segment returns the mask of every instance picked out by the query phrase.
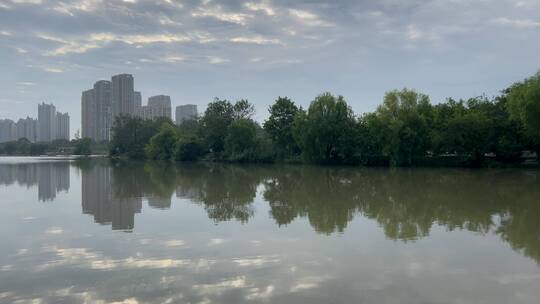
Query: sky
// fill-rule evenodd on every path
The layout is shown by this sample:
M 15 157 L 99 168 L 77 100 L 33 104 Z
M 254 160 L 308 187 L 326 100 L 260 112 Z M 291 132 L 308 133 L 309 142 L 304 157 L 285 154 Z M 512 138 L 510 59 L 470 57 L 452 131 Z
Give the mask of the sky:
M 316 95 L 326 92 L 343 95 L 357 114 L 372 111 L 383 101 L 384 93 L 392 89 L 411 88 L 429 95 L 434 104 L 449 98 L 466 98 L 482 95 L 493 96 L 509 85 L 533 74 L 540 69 L 540 0 L 336 0 L 332 1 L 290 0 L 219 1 L 215 0 L 64 0 L 0 0 L 0 118 L 37 117 L 37 103 L 43 102 L 54 103 L 59 111 L 71 113 L 71 134 L 80 129 L 80 106 L 81 92 L 92 87 L 94 82 L 121 73 L 134 74 L 135 89 L 142 92 L 144 105 L 148 97 L 160 94 L 171 95 L 173 106 L 190 103 L 197 104 L 201 112 L 214 97 L 234 100 L 246 98 L 256 106 L 256 119 L 261 122 L 268 116 L 267 108 L 279 96 L 288 96 L 305 108 Z

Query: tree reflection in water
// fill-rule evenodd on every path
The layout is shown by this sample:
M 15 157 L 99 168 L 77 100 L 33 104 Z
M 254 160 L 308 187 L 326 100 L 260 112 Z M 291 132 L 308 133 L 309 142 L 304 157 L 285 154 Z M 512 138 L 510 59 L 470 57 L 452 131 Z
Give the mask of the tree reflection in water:
M 315 231 L 324 234 L 345 232 L 348 224 L 357 216 L 377 220 L 388 239 L 410 241 L 428 236 L 435 224 L 449 230 L 462 229 L 482 234 L 495 233 L 517 250 L 540 262 L 540 182 L 537 171 L 513 170 L 410 169 L 373 169 L 345 167 L 287 166 L 243 166 L 219 164 L 185 164 L 91 161 L 77 163 L 81 171 L 83 187 L 83 213 L 94 214 L 97 223 L 113 223 L 113 228 L 127 230 L 134 228 L 133 215 L 141 210 L 141 199 L 147 199 L 151 208 L 169 209 L 173 194 L 202 206 L 210 219 L 216 222 L 235 220 L 246 224 L 255 212 L 253 204 L 257 196 L 258 189 L 262 189 L 262 199 L 269 204 L 271 216 L 279 226 L 288 224 L 299 218 L 307 218 Z

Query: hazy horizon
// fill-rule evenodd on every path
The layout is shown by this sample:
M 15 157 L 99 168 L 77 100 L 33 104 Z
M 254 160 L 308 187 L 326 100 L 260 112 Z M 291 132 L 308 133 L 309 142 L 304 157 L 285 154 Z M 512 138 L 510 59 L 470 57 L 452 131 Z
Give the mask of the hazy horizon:
M 0 62 L 3 68 L 0 77 L 0 118 L 16 119 L 28 116 L 37 117 L 37 104 L 43 102 L 56 104 L 57 111 L 70 113 L 72 135 L 80 128 L 81 92 L 92 87 L 95 82 L 122 73 L 132 74 L 135 79 L 135 90 L 142 92 L 144 105 L 150 96 L 162 94 L 171 96 L 173 107 L 183 104 L 196 104 L 201 112 L 214 97 L 233 100 L 246 98 L 256 106 L 256 120 L 262 122 L 267 116 L 267 107 L 279 96 L 288 96 L 304 108 L 318 94 L 327 91 L 344 96 L 356 113 L 371 111 L 381 102 L 386 91 L 408 87 L 430 95 L 432 103 L 438 103 L 449 97 L 464 98 L 482 95 L 493 96 L 509 85 L 533 74 L 540 68 L 538 57 L 540 49 L 540 1 L 494 0 L 403 1 L 385 0 L 376 2 L 344 0 L 328 2 L 307 0 L 290 1 L 150 1 L 136 0 L 112 1 L 90 0 L 60 1 L 34 0 L 0 0 Z

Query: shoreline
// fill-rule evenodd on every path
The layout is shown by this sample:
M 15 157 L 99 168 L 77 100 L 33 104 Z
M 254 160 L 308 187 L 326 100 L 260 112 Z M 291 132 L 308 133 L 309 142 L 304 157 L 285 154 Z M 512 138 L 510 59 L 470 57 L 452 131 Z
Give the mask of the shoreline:
M 364 164 L 330 163 L 314 163 L 297 160 L 280 160 L 269 162 L 263 162 L 237 161 L 214 159 L 201 159 L 193 161 L 160 160 L 156 160 L 145 158 L 133 158 L 122 156 L 115 156 L 100 154 L 92 155 L 55 155 L 57 156 L 45 155 L 36 156 L 28 155 L 0 155 L 0 163 L 4 160 L 23 160 L 46 161 L 79 161 L 99 159 L 106 159 L 111 161 L 150 162 L 155 162 L 175 164 L 197 164 L 195 163 L 220 164 L 249 165 L 291 165 L 328 167 L 387 168 L 451 168 L 474 169 L 540 169 L 540 162 L 533 158 L 526 158 L 519 163 L 507 163 L 494 160 L 488 158 L 483 164 L 463 164 L 463 158 L 457 159 L 437 159 L 425 158 L 422 162 L 412 166 L 395 166 L 380 164 L 368 165 Z

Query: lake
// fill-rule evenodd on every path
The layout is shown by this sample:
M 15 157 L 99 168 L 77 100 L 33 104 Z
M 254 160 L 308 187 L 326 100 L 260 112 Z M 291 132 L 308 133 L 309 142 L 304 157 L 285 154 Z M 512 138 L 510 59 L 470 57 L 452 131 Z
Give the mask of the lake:
M 342 167 L 229 165 L 223 164 L 175 164 L 132 162 L 111 162 L 105 159 L 79 161 L 21 158 L 0 158 L 0 303 L 373 303 L 540 303 L 540 171 L 516 169 L 385 169 Z

